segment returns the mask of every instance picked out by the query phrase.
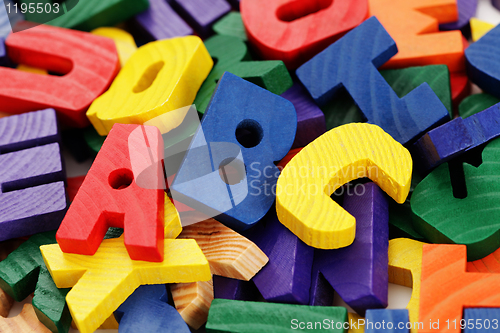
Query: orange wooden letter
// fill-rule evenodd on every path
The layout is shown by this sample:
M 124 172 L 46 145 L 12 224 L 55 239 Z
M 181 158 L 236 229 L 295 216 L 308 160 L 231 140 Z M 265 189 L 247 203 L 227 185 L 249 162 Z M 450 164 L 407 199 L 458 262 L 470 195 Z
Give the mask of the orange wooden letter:
M 377 17 L 387 31 L 396 42 L 399 52 L 381 68 L 398 68 L 436 64 L 444 64 L 448 65 L 450 72 L 457 72 L 465 69 L 464 47 L 460 31 L 439 32 L 439 24 L 457 21 L 458 17 L 457 0 L 369 0 L 369 14 Z
M 419 329 L 419 333 L 454 332 L 461 333 L 460 322 L 464 308 L 473 307 L 500 307 L 500 292 L 497 287 L 500 283 L 500 274 L 466 272 L 466 245 L 426 245 L 423 248 L 420 303 L 420 313 L 419 322 L 423 323 L 424 329 Z M 455 328 L 454 319 L 457 324 Z

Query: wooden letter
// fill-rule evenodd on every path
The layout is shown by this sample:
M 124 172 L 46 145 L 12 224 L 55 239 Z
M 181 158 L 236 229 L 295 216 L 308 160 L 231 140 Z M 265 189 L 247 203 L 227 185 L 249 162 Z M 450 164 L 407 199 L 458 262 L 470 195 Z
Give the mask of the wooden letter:
M 57 229 L 64 216 L 67 206 L 64 185 L 65 173 L 63 166 L 59 145 L 60 138 L 58 132 L 55 111 L 50 109 L 0 119 L 0 241 L 6 240 L 17 237 L 26 236 L 41 232 Z
M 300 67 L 297 71 L 297 76 L 320 106 L 332 99 L 344 86 L 367 120 L 379 126 L 397 141 L 404 144 L 418 137 L 430 128 L 449 119 L 448 111 L 426 82 L 400 99 L 376 69 L 390 59 L 398 50 L 395 42 L 376 18 L 372 17 L 363 23 Z
M 499 173 L 498 164 L 500 154 L 500 137 L 486 145 L 482 153 L 482 164 L 478 167 L 467 164 L 463 165 L 464 176 L 459 178 L 466 184 L 466 197 L 462 198 L 455 197 L 448 165 L 444 164 L 438 167 L 416 186 L 411 198 L 411 208 L 413 212 L 413 225 L 417 232 L 433 243 L 453 243 L 467 245 L 467 252 L 468 260 L 478 260 L 492 253 L 500 247 L 500 241 L 498 237 L 499 227 L 497 221 L 499 217 L 498 202 L 498 178 Z M 496 125 L 493 122 L 487 125 Z
M 141 124 L 160 115 L 192 104 L 198 90 L 213 66 L 213 62 L 211 58 L 199 37 L 189 36 L 188 37 L 169 39 L 146 44 L 134 53 L 125 66 L 120 72 L 108 91 L 94 101 L 86 114 L 100 135 L 107 135 L 114 123 Z
M 116 124 L 104 143 L 66 215 L 57 233 L 57 240 L 63 252 L 91 255 L 95 253 L 109 227 L 125 228 L 125 245 L 132 260 L 144 260 L 161 262 L 163 258 L 164 220 L 164 206 L 163 173 L 160 162 L 163 157 L 163 141 L 157 128 L 148 126 Z M 143 157 L 143 165 L 138 166 L 130 160 L 138 155 Z M 137 184 L 147 179 L 149 187 Z M 137 166 L 141 170 L 146 170 L 139 175 L 136 171 Z M 147 171 L 146 165 L 152 165 Z
M 464 71 L 464 46 L 462 42 L 462 35 L 459 31 L 439 32 L 439 23 L 446 23 L 455 22 L 458 18 L 457 0 L 425 0 L 405 1 L 379 0 L 369 0 L 369 15 L 377 17 L 381 23 L 397 44 L 399 52 L 386 64 L 385 68 L 400 68 L 436 64 L 446 64 L 451 72 Z
M 210 217 L 217 216 L 217 220 L 236 230 L 245 230 L 260 220 L 270 209 L 275 199 L 274 188 L 280 171 L 273 162 L 284 157 L 292 145 L 296 131 L 297 121 L 295 110 L 291 102 L 230 73 L 226 72 L 220 80 L 206 113 L 191 143 L 190 147 L 173 183 L 170 188 L 174 199 L 202 212 Z M 211 191 L 200 191 L 200 186 Z M 232 169 L 235 175 L 228 176 Z M 273 112 L 267 112 L 271 106 Z
M 206 327 L 207 333 L 224 332 L 252 333 L 259 332 L 289 332 L 295 329 L 299 328 L 299 322 L 311 322 L 314 326 L 314 322 L 322 322 L 326 318 L 335 323 L 340 322 L 342 324 L 347 321 L 347 309 L 343 307 L 322 306 L 314 307 L 305 305 L 283 304 L 256 302 L 250 302 L 216 299 L 212 302 Z M 344 328 L 336 330 L 334 325 L 333 331 L 338 332 L 344 332 Z
M 168 299 L 168 295 L 164 283 L 157 285 L 145 285 L 138 287 L 115 312 L 115 316 L 119 322 L 119 333 L 136 333 L 141 331 L 151 333 L 190 333 L 189 329 L 181 316 L 176 309 L 167 303 Z
M 376 125 L 356 123 L 342 126 L 329 131 L 300 151 L 284 168 L 278 180 L 276 206 L 279 220 L 309 246 L 324 249 L 333 249 L 348 246 L 354 241 L 356 226 L 355 219 L 329 197 L 336 189 L 354 179 L 368 177 L 397 202 L 403 204 L 409 192 L 412 168 L 412 158 L 407 150 Z
M 446 321 L 460 323 L 464 308 L 475 307 L 500 307 L 500 293 L 497 288 L 500 282 L 500 275 L 489 273 L 466 273 L 467 258 L 465 245 L 457 245 L 427 244 L 423 246 L 421 290 L 419 322 L 424 322 L 424 329 L 419 329 L 418 333 L 444 332 L 457 333 L 461 332 L 460 325 L 447 327 Z M 439 330 L 431 326 L 431 322 L 435 323 L 439 321 Z
M 422 250 L 424 243 L 410 239 L 398 238 L 389 241 L 389 283 L 392 283 L 412 288 L 411 298 L 406 308 L 409 312 L 410 323 L 415 323 L 419 321 L 420 289 L 421 282 Z M 415 333 L 419 331 L 412 326 L 411 332 Z
M 84 113 L 93 101 L 107 89 L 116 75 L 119 68 L 119 62 L 116 48 L 112 40 L 83 32 L 41 25 L 21 32 L 10 34 L 6 41 L 7 50 L 10 57 L 14 62 L 66 74 L 61 77 L 49 75 L 43 76 L 10 68 L 0 67 L 0 76 L 3 82 L 0 86 L 0 112 L 21 113 L 46 108 L 54 108 L 63 122 L 74 127 L 88 127 L 89 121 Z
M 388 307 L 388 277 L 387 273 L 388 263 L 388 241 L 389 237 L 388 222 L 389 216 L 388 203 L 382 190 L 375 183 L 357 184 L 353 194 L 349 193 L 344 196 L 343 208 L 356 219 L 356 237 L 352 245 L 346 248 L 331 250 L 315 250 L 314 267 L 320 270 L 325 278 L 344 301 L 354 310 L 362 316 L 367 309 L 382 308 Z M 362 189 L 362 194 L 358 194 L 358 188 Z
M 467 71 L 471 81 L 479 86 L 483 91 L 493 95 L 498 98 L 500 98 L 500 62 L 497 57 L 499 46 L 498 41 L 500 37 L 500 26 L 496 26 L 480 39 L 465 50 L 465 55 L 467 62 Z
M 165 240 L 163 251 L 165 260 L 159 264 L 145 261 L 134 261 L 130 259 L 123 243 L 123 237 L 104 240 L 96 253 L 92 256 L 87 256 L 63 253 L 57 244 L 40 247 L 45 262 L 58 288 L 66 288 L 73 287 L 66 298 L 72 316 L 81 333 L 90 333 L 96 329 L 142 284 L 177 283 L 182 282 L 207 281 L 211 278 L 208 262 L 194 240 Z
M 289 69 L 295 69 L 341 37 L 347 32 L 357 26 L 367 17 L 368 7 L 367 0 L 319 0 L 243 0 L 240 5 L 243 20 L 250 41 L 258 50 L 260 56 L 265 59 L 283 60 Z
M 55 232 L 48 232 L 32 236 L 16 250 L 9 255 L 4 261 L 0 262 L 0 288 L 4 290 L 17 301 L 21 302 L 34 291 L 34 296 L 32 302 L 38 318 L 43 324 L 54 332 L 67 332 L 71 323 L 71 317 L 65 299 L 69 289 L 58 289 L 52 279 L 48 270 L 45 265 L 42 255 L 39 248 L 43 245 L 52 244 L 56 243 Z
M 213 219 L 209 219 L 184 228 L 178 238 L 183 239 L 195 239 L 209 262 L 212 274 L 237 279 L 248 281 L 269 261 L 264 252 L 251 241 Z

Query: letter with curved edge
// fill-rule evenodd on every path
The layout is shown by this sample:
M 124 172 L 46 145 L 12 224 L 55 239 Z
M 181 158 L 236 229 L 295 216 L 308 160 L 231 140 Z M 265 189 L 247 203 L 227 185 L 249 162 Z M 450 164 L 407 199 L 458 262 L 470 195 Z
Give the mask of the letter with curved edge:
M 467 72 L 472 82 L 476 84 L 485 92 L 500 98 L 500 62 L 497 55 L 500 49 L 498 41 L 500 37 L 500 26 L 496 26 L 468 48 L 465 52 L 467 67 Z
M 197 130 L 173 183 L 170 188 L 173 199 L 183 203 L 210 217 L 217 217 L 218 221 L 235 230 L 245 230 L 262 219 L 272 206 L 275 200 L 274 191 L 279 170 L 273 162 L 282 159 L 290 149 L 294 140 L 297 124 L 297 116 L 292 103 L 227 71 L 221 78 L 200 126 Z
M 175 333 L 190 333 L 190 329 L 179 313 L 176 308 L 168 304 L 168 293 L 165 284 L 158 284 L 154 285 L 143 285 L 136 289 L 127 299 L 114 313 L 115 317 L 119 320 L 119 329 L 122 333 L 145 332 L 159 332 L 159 331 Z
M 117 49 L 121 67 L 123 67 L 130 57 L 137 51 L 137 47 L 134 39 L 132 35 L 126 31 L 118 28 L 110 27 L 101 27 L 91 31 L 92 34 L 109 38 L 114 40 Z
M 405 238 L 397 238 L 389 241 L 389 283 L 392 283 L 412 288 L 411 298 L 406 308 L 409 312 L 410 322 L 415 324 L 419 319 L 420 281 L 421 274 L 422 252 L 423 246 L 425 243 Z M 416 333 L 417 329 L 412 326 L 411 332 Z
M 354 179 L 368 177 L 397 202 L 402 204 L 409 193 L 412 169 L 412 160 L 409 152 L 378 126 L 364 123 L 355 123 L 341 126 L 331 130 L 320 137 L 299 152 L 284 168 L 278 180 L 277 187 L 276 207 L 279 220 L 305 243 L 316 248 L 333 249 L 348 246 L 354 241 L 356 222 L 354 218 L 329 197 L 336 189 Z
M 280 95 L 290 88 L 293 84 L 292 79 L 286 67 L 282 61 L 252 61 L 246 44 L 240 38 L 233 36 L 216 35 L 204 41 L 206 47 L 211 56 L 218 61 L 199 90 L 194 103 L 197 107 L 199 112 L 202 114 L 206 111 L 218 82 L 226 71 L 245 79 L 275 94 Z
M 367 17 L 368 9 L 367 0 L 276 0 L 243 0 L 240 5 L 242 17 L 250 42 L 257 48 L 260 55 L 265 59 L 283 60 L 289 69 L 295 69 L 306 61 L 338 39 L 344 34 L 358 25 Z
M 462 40 L 462 35 L 460 31 L 439 31 L 439 24 L 454 22 L 458 19 L 457 0 L 421 0 L 407 1 L 379 0 L 369 0 L 369 15 L 377 17 L 387 31 L 396 42 L 399 52 L 386 63 L 382 68 L 402 68 L 412 66 L 419 66 L 435 64 L 446 64 L 451 72 L 463 71 L 465 67 L 464 54 L 464 46 Z
M 467 163 L 463 164 L 463 175 L 451 173 L 448 165 L 443 164 L 434 170 L 421 181 L 415 188 L 411 197 L 411 207 L 413 214 L 413 226 L 417 232 L 433 243 L 453 243 L 467 245 L 468 260 L 475 260 L 480 259 L 496 251 L 500 246 L 498 219 L 500 215 L 498 202 L 500 197 L 498 190 L 499 186 L 499 173 L 498 162 L 500 158 L 500 137 L 486 144 L 481 156 L 483 162 L 477 167 Z M 463 198 L 455 197 L 453 186 L 460 182 L 465 185 Z M 496 125 L 496 120 L 487 125 Z
M 146 44 L 135 52 L 120 72 L 108 91 L 94 101 L 86 114 L 100 135 L 107 135 L 114 123 L 137 124 L 142 124 L 146 121 L 165 113 L 192 104 L 199 88 L 212 69 L 213 61 L 200 38 L 195 36 L 186 37 L 163 40 Z
M 119 69 L 119 61 L 115 45 L 111 40 L 83 32 L 42 25 L 24 31 L 10 34 L 6 41 L 7 50 L 10 58 L 15 62 L 60 73 L 68 73 L 61 77 L 49 75 L 39 75 L 0 66 L 0 76 L 3 82 L 0 86 L 0 112 L 20 113 L 47 108 L 54 108 L 58 113 L 58 119 L 73 127 L 86 127 L 89 123 L 85 113 L 92 102 L 108 88 Z M 21 22 L 29 25 L 31 22 Z

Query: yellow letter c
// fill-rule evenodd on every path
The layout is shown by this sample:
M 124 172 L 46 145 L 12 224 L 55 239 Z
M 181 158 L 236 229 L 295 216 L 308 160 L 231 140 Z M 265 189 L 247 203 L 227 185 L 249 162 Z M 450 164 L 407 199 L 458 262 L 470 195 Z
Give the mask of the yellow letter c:
M 284 168 L 277 182 L 276 208 L 279 221 L 309 246 L 322 249 L 334 249 L 348 246 L 355 240 L 356 219 L 329 197 L 336 189 L 354 179 L 368 177 L 397 202 L 402 204 L 408 195 L 411 183 L 412 161 L 410 152 L 378 126 L 364 123 L 353 123 L 334 128 L 317 139 L 299 152 Z

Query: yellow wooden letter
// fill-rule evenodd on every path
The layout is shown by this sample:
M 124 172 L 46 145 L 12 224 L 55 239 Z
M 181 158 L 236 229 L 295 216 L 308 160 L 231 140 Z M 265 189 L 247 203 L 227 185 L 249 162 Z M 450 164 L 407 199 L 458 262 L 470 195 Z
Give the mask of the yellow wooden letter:
M 472 38 L 473 42 L 476 42 L 478 40 L 496 26 L 494 25 L 489 23 L 478 19 L 476 18 L 472 18 L 470 19 L 470 23 Z
M 355 323 L 357 324 L 359 320 L 363 319 L 365 318 L 355 313 L 348 313 L 348 320 L 349 324 L 351 323 Z M 364 333 L 364 326 L 360 325 L 353 325 L 348 329 L 348 333 Z
M 419 319 L 420 282 L 421 278 L 422 251 L 424 243 L 414 240 L 403 238 L 389 240 L 389 248 L 388 252 L 389 256 L 389 282 L 392 283 L 408 287 L 412 287 L 412 293 L 411 298 L 406 308 L 409 310 L 409 323 L 417 323 Z M 419 330 L 412 326 L 411 332 L 415 333 Z
M 45 263 L 57 287 L 62 288 L 73 287 L 66 297 L 67 303 L 74 321 L 81 333 L 88 333 L 93 332 L 142 284 L 155 284 L 206 281 L 211 279 L 209 264 L 199 247 L 194 240 L 178 240 L 166 239 L 164 245 L 165 261 L 158 263 L 143 261 L 134 261 L 130 259 L 124 245 L 123 237 L 104 240 L 95 255 L 91 256 L 63 253 L 58 244 L 48 245 L 40 247 Z
M 164 217 L 164 239 L 173 239 L 177 238 L 182 231 L 182 226 L 179 214 L 176 208 L 168 196 L 165 193 Z
M 121 67 L 123 67 L 130 57 L 136 52 L 137 48 L 135 41 L 131 34 L 121 29 L 112 27 L 101 27 L 91 31 L 92 34 L 101 36 L 113 39 L 115 43 L 120 61 Z
M 114 123 L 135 124 L 142 124 L 151 119 L 167 112 L 191 105 L 200 87 L 212 68 L 213 61 L 200 38 L 195 36 L 180 37 L 148 43 L 136 51 L 116 77 L 109 90 L 94 101 L 87 112 L 88 117 L 95 128 L 100 135 L 107 135 Z
M 412 169 L 412 160 L 409 152 L 378 126 L 364 123 L 353 123 L 334 128 L 315 140 L 299 152 L 284 168 L 277 182 L 276 197 L 276 207 L 279 220 L 305 243 L 316 248 L 333 249 L 349 246 L 353 241 L 355 236 L 355 218 L 329 197 L 339 187 L 354 179 L 368 177 L 390 196 L 399 203 L 403 203 L 409 193 Z

